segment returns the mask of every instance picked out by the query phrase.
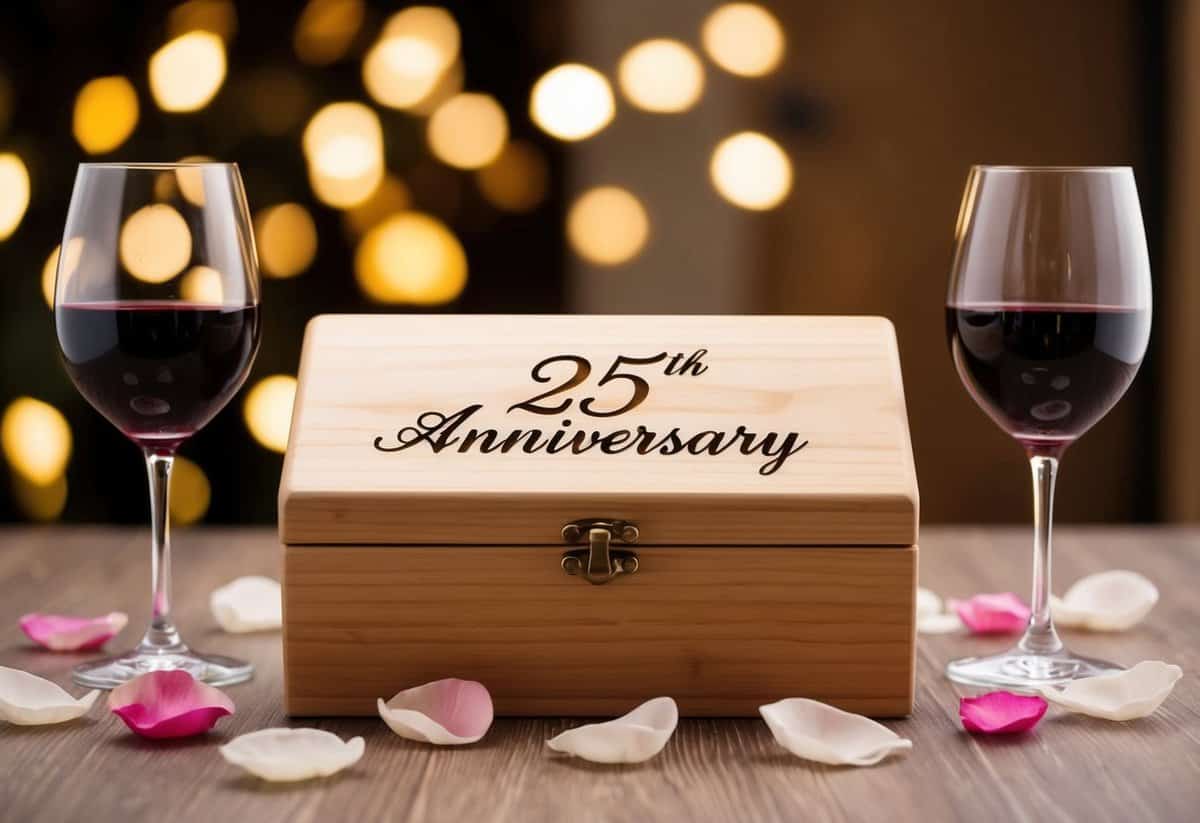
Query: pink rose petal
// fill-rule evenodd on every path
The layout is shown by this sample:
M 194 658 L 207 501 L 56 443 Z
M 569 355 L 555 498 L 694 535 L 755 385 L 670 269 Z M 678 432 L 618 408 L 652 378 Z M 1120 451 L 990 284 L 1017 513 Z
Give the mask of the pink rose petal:
M 122 630 L 128 621 L 127 615 L 120 612 L 113 612 L 104 616 L 93 618 L 37 613 L 24 614 L 18 621 L 23 632 L 38 645 L 51 650 L 68 652 L 96 650 Z
M 967 600 L 950 600 L 948 606 L 955 611 L 972 634 L 1012 634 L 1024 631 L 1030 618 L 1030 610 L 1017 595 L 1010 592 L 995 594 L 978 594 Z
M 232 714 L 235 709 L 233 701 L 220 690 L 196 680 L 186 671 L 156 671 L 142 675 L 116 688 L 110 693 L 108 703 L 112 712 L 120 717 L 132 731 L 146 738 L 176 738 L 201 734 L 209 730 L 221 717 Z
M 1047 711 L 1048 704 L 1043 698 L 1036 696 L 1025 696 L 1002 691 L 997 691 L 974 697 L 960 698 L 959 715 L 964 729 L 971 732 L 989 734 L 1005 734 L 1025 732 L 1034 728 Z
M 492 701 L 488 690 L 481 683 L 454 678 L 446 678 L 400 692 L 386 702 L 381 699 L 377 701 L 379 713 L 392 730 L 403 737 L 439 745 L 459 745 L 476 742 L 485 734 L 492 724 L 494 713 Z

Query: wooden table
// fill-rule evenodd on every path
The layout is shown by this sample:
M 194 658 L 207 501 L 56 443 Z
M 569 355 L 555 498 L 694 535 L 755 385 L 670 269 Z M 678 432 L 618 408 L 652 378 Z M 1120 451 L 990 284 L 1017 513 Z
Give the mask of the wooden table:
M 1200 821 L 1200 530 L 1134 529 L 1061 529 L 1057 545 L 1059 591 L 1081 574 L 1109 568 L 1137 569 L 1159 583 L 1163 598 L 1146 622 L 1123 635 L 1066 634 L 1075 649 L 1130 665 L 1142 659 L 1166 659 L 1182 665 L 1186 676 L 1156 715 L 1124 725 L 1052 711 L 1032 735 L 1014 738 L 981 738 L 958 729 L 956 691 L 940 674 L 945 660 L 969 653 L 999 651 L 1008 641 L 945 636 L 920 638 L 917 704 L 912 718 L 887 724 L 914 742 L 913 752 L 866 769 L 828 767 L 795 759 L 777 746 L 761 720 L 684 720 L 663 754 L 641 766 L 606 767 L 550 756 L 542 741 L 576 722 L 559 719 L 499 720 L 480 745 L 436 749 L 397 738 L 376 718 L 302 723 L 367 740 L 365 757 L 355 768 L 331 779 L 300 784 L 266 784 L 244 776 L 220 758 L 215 745 L 242 733 L 290 722 L 280 712 L 280 647 L 277 635 L 229 636 L 219 633 L 207 608 L 208 592 L 239 574 L 276 574 L 279 559 L 273 531 L 204 529 L 176 533 L 176 615 L 193 646 L 248 657 L 259 667 L 253 682 L 229 689 L 239 709 L 206 737 L 157 744 L 135 737 L 100 704 L 84 720 L 57 726 L 17 727 L 0 724 L 0 821 L 184 821 L 493 820 L 857 820 Z M 132 645 L 147 617 L 148 553 L 143 531 L 94 528 L 0 530 L 0 664 L 33 671 L 69 687 L 68 669 L 80 658 L 34 651 L 15 627 L 17 617 L 28 610 L 97 614 L 118 608 L 130 612 L 131 624 L 112 649 Z M 1027 588 L 1029 562 L 1026 530 L 926 528 L 922 535 L 922 582 L 945 595 Z

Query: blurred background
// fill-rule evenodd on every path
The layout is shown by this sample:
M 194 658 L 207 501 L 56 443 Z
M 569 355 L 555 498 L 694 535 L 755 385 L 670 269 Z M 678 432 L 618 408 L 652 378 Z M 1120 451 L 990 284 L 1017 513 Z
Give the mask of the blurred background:
M 956 377 L 944 341 L 944 293 L 961 190 L 970 164 L 1130 164 L 1137 174 L 1154 267 L 1156 311 L 1151 353 L 1125 401 L 1066 455 L 1057 516 L 1066 521 L 1146 521 L 1200 519 L 1200 394 L 1193 365 L 1200 356 L 1200 229 L 1200 1 L 1014 0 L 1001 3 L 780 0 L 761 4 L 681 0 L 501 0 L 421 6 L 363 0 L 130 2 L 27 0 L 0 9 L 0 521 L 146 522 L 142 456 L 77 394 L 59 364 L 48 302 L 76 165 L 82 161 L 164 161 L 206 157 L 240 164 L 254 217 L 263 281 L 264 341 L 248 385 L 219 417 L 183 448 L 174 479 L 174 522 L 272 522 L 303 326 L 321 312 L 869 313 L 890 316 L 898 330 L 925 521 L 1023 522 L 1029 515 L 1028 475 L 1020 449 L 975 407 Z M 398 264 L 395 247 L 421 249 Z

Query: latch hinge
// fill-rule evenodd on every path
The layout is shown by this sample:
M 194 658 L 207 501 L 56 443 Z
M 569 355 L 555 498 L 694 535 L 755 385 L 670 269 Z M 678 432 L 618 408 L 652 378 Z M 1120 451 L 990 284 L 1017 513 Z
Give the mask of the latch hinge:
M 562 537 L 567 544 L 587 543 L 587 548 L 569 550 L 562 555 L 561 565 L 566 574 L 581 576 L 589 582 L 597 585 L 606 583 L 618 575 L 635 573 L 640 565 L 637 554 L 631 550 L 611 547 L 612 542 L 617 541 L 628 544 L 636 543 L 639 538 L 639 528 L 632 522 L 620 520 L 582 519 L 568 523 L 562 527 Z

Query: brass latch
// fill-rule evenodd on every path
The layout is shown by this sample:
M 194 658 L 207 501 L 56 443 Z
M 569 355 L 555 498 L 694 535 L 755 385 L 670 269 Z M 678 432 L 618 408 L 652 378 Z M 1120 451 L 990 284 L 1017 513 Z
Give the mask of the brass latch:
M 637 525 L 628 521 L 585 519 L 567 523 L 562 530 L 562 537 L 567 544 L 587 543 L 587 548 L 569 550 L 562 555 L 561 565 L 566 574 L 582 576 L 589 582 L 597 585 L 606 583 L 618 575 L 635 573 L 639 566 L 638 555 L 630 550 L 611 547 L 611 541 L 618 541 L 628 544 L 636 543 L 639 538 Z

